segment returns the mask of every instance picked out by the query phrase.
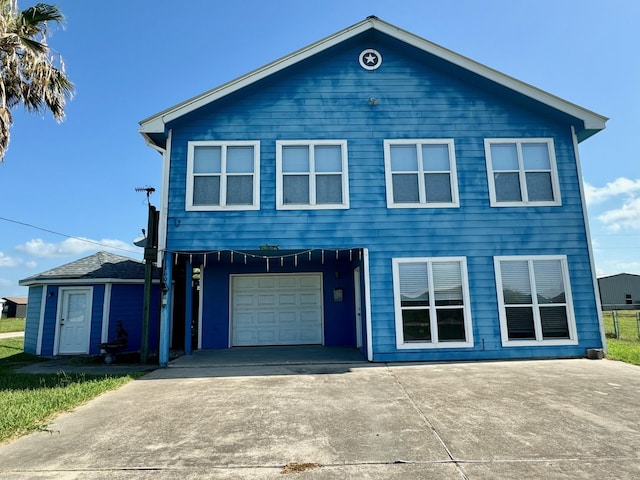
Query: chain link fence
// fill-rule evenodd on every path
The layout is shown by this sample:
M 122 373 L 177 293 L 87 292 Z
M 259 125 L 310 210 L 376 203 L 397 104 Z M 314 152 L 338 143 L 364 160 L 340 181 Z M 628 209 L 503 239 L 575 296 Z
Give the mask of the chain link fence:
M 615 338 L 619 339 L 640 341 L 640 311 L 628 310 L 610 310 L 610 311 L 602 311 L 606 337 L 611 338 Z

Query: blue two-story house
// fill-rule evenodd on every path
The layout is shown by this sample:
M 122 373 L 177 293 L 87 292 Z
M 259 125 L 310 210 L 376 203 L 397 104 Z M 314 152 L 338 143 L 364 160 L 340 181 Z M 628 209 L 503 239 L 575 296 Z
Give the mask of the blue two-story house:
M 141 131 L 148 144 L 163 155 L 163 176 L 159 247 L 164 268 L 160 363 L 165 364 L 170 346 L 207 349 L 270 345 L 319 345 L 359 347 L 369 361 L 432 361 L 585 356 L 586 350 L 604 346 L 577 144 L 605 128 L 606 118 L 475 62 L 371 16 L 357 24 L 228 83 L 141 121 Z

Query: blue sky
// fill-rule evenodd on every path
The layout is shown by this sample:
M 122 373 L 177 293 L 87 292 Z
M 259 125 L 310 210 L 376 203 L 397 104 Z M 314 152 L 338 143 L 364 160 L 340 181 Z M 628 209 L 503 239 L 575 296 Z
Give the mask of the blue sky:
M 399 27 L 534 86 L 610 118 L 606 130 L 580 144 L 582 168 L 588 199 L 588 211 L 598 275 L 624 272 L 640 274 L 640 164 L 635 143 L 640 129 L 640 63 L 637 48 L 640 44 L 640 3 L 636 0 L 483 0 L 296 0 L 237 0 L 233 2 L 206 0 L 111 0 L 107 3 L 90 0 L 56 0 L 67 21 L 64 29 L 53 28 L 48 43 L 63 56 L 68 74 L 76 86 L 76 97 L 68 104 L 66 121 L 59 125 L 48 115 L 30 115 L 15 109 L 11 142 L 4 164 L 0 164 L 0 218 L 0 235 L 0 296 L 26 296 L 26 288 L 18 286 L 18 280 L 104 249 L 141 260 L 141 250 L 131 244 L 146 224 L 145 194 L 135 192 L 136 187 L 152 186 L 160 190 L 161 156 L 143 142 L 137 122 L 374 15 Z M 21 9 L 37 2 L 19 0 Z M 159 206 L 160 191 L 150 197 Z

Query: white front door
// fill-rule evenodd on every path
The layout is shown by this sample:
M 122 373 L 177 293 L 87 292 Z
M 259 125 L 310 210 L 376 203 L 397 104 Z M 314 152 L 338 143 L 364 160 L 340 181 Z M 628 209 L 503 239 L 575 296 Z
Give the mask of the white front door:
M 61 288 L 60 293 L 61 303 L 58 310 L 59 340 L 58 343 L 58 354 L 82 354 L 89 353 L 90 326 L 91 314 L 92 292 L 92 288 Z
M 231 346 L 284 345 L 323 344 L 322 274 L 307 274 L 236 275 L 231 277 Z

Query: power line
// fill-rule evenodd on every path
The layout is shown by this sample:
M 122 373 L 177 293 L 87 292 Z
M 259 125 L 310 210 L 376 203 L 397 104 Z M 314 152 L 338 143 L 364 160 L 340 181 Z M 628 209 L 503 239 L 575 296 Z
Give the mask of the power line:
M 130 253 L 139 253 L 139 251 L 135 251 L 113 246 L 90 240 L 58 232 L 31 224 L 10 219 L 4 217 L 0 217 L 0 220 L 32 228 L 49 233 L 80 241 L 91 244 L 97 245 L 105 248 L 124 251 Z

